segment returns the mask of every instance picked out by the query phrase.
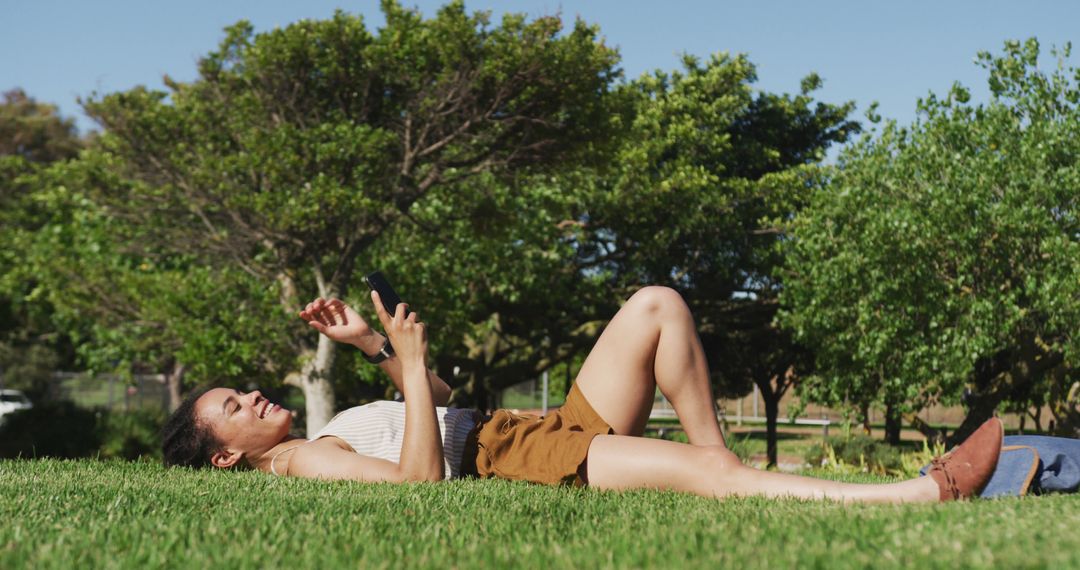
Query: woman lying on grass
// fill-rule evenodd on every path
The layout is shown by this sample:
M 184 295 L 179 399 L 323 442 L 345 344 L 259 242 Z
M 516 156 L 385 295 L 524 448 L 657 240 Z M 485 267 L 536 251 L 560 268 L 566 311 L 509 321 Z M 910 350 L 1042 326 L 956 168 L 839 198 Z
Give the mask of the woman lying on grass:
M 426 367 L 427 342 L 425 328 L 414 311 L 406 316 L 404 303 L 390 316 L 374 291 L 371 297 L 389 342 L 340 300 L 315 300 L 299 316 L 328 338 L 355 346 L 386 370 L 406 402 L 378 402 L 344 411 L 308 440 L 289 436 L 293 416 L 255 391 L 246 393 L 220 387 L 192 395 L 171 417 L 164 432 L 165 464 L 230 468 L 239 464 L 279 475 L 369 481 L 437 481 L 463 476 L 494 477 L 550 484 L 574 483 L 602 489 L 658 488 L 716 497 L 756 495 L 840 500 L 847 502 L 922 502 L 966 498 L 979 494 L 995 469 L 1003 438 L 1002 422 L 992 418 L 955 451 L 934 461 L 930 476 L 891 484 L 851 484 L 758 470 L 744 465 L 726 446 L 714 410 L 706 361 L 689 309 L 675 290 L 650 286 L 635 293 L 614 317 L 587 358 L 563 407 L 541 418 L 498 410 L 490 418 L 475 411 L 445 407 L 451 391 L 445 382 Z M 689 444 L 642 437 L 657 387 L 672 403 L 689 439 Z

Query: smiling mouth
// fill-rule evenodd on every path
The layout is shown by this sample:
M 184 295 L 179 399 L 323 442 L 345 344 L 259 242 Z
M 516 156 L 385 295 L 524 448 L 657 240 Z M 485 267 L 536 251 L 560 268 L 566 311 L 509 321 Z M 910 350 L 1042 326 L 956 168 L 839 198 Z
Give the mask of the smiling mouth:
M 263 408 L 262 412 L 259 417 L 263 419 L 272 412 L 275 408 L 280 407 L 268 401 Z

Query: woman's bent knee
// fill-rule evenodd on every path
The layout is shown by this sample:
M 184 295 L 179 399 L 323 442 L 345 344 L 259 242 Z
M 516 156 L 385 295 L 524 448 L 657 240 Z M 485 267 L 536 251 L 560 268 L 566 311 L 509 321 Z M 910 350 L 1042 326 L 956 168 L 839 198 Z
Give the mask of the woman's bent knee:
M 725 447 L 721 446 L 702 446 L 697 448 L 702 469 L 715 475 L 720 475 L 733 472 L 744 467 L 737 455 Z
M 637 291 L 630 297 L 628 304 L 633 304 L 640 309 L 654 313 L 662 313 L 679 310 L 686 310 L 685 302 L 679 293 L 671 288 L 663 286 L 647 286 Z

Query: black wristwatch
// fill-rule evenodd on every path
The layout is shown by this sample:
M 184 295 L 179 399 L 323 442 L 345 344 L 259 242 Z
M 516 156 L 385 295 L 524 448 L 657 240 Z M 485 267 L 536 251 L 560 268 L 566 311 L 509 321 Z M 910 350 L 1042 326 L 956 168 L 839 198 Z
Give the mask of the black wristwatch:
M 373 364 L 377 364 L 382 362 L 388 358 L 394 355 L 394 349 L 388 337 L 379 351 L 374 355 L 369 356 L 361 350 L 360 352 L 366 361 Z

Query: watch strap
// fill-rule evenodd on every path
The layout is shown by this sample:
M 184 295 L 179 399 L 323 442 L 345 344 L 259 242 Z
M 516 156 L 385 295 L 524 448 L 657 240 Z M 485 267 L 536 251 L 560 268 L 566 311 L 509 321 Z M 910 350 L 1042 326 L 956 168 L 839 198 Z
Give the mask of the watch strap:
M 373 364 L 378 364 L 384 361 L 394 355 L 394 349 L 388 337 L 383 345 L 377 353 L 373 355 L 369 355 L 363 352 L 362 350 L 360 351 L 366 361 Z

